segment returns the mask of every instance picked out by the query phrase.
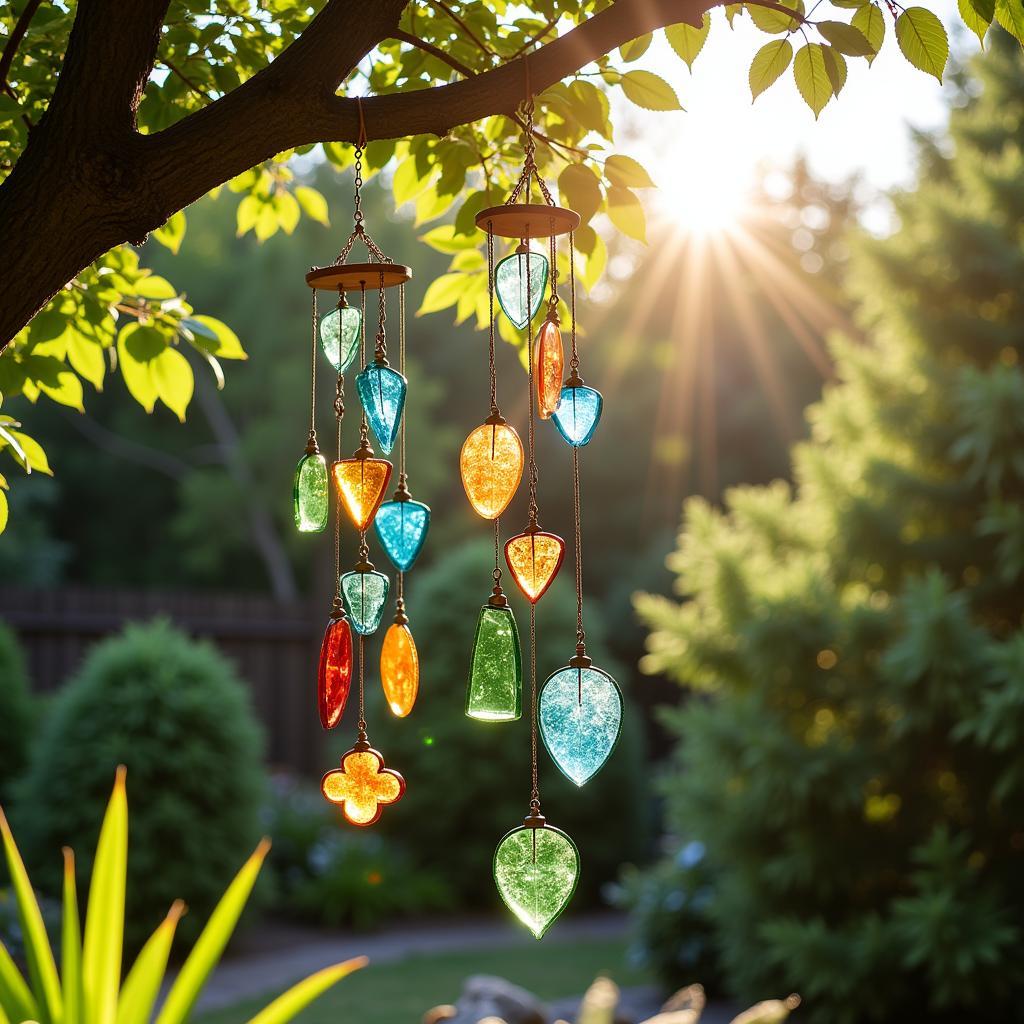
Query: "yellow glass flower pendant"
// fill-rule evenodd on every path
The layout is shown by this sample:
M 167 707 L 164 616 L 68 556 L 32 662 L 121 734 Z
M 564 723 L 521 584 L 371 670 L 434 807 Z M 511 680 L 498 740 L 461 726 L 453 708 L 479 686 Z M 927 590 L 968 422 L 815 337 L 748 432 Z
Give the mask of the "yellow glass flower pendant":
M 371 747 L 364 732 L 360 732 L 355 746 L 342 756 L 340 769 L 329 770 L 322 778 L 322 791 L 327 800 L 340 806 L 343 815 L 350 823 L 362 826 L 373 824 L 380 817 L 383 807 L 397 802 L 405 792 L 405 780 L 399 772 L 385 767 L 383 755 Z

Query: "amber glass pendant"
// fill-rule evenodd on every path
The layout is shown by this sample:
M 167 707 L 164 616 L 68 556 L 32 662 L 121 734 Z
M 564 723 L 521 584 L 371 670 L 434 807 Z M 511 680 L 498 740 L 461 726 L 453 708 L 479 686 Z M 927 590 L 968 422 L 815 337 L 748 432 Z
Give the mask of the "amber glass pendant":
M 331 468 L 339 497 L 346 511 L 357 530 L 365 531 L 373 520 L 385 494 L 392 474 L 392 464 L 386 460 L 375 458 L 373 452 L 364 436 L 359 448 L 351 458 L 335 462 Z
M 326 629 L 321 647 L 318 672 L 318 705 L 320 720 L 324 729 L 333 729 L 342 718 L 350 691 L 353 666 L 353 648 L 351 627 L 339 604 Z
M 519 719 L 522 713 L 522 669 L 520 639 L 514 615 L 500 587 L 497 583 L 489 602 L 483 606 L 479 614 L 473 645 L 465 712 L 468 717 L 483 721 L 511 721 Z
M 512 499 L 521 481 L 524 465 L 524 450 L 517 432 L 498 414 L 494 414 L 467 437 L 460 454 L 460 470 L 465 492 L 475 512 L 483 518 L 491 520 L 500 516 Z
M 559 571 L 564 557 L 565 543 L 562 537 L 543 531 L 533 522 L 525 531 L 506 542 L 505 549 L 506 562 L 515 581 L 526 598 L 535 604 L 546 591 Z
M 419 682 L 419 664 L 417 648 L 404 609 L 404 603 L 400 598 L 395 620 L 386 632 L 381 650 L 380 665 L 382 688 L 390 710 L 398 718 L 406 717 L 412 710 L 418 694 Z
M 398 801 L 405 792 L 405 780 L 399 772 L 386 767 L 382 754 L 369 745 L 365 732 L 360 732 L 356 745 L 342 756 L 340 768 L 329 771 L 322 778 L 322 791 L 326 799 L 340 806 L 343 815 L 352 825 L 369 826 L 378 820 L 384 807 Z
M 534 357 L 533 374 L 536 389 L 537 411 L 542 420 L 550 418 L 558 409 L 561 395 L 564 358 L 561 335 L 556 316 L 552 311 L 541 326 L 534 347 Z

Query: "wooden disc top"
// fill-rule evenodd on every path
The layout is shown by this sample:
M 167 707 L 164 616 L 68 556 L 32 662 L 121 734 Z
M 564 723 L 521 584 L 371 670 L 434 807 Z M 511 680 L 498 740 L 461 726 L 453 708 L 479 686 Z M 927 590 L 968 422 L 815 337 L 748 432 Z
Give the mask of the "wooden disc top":
M 509 204 L 486 209 L 477 214 L 475 220 L 477 227 L 481 230 L 498 236 L 517 239 L 544 238 L 570 233 L 580 225 L 581 217 L 574 211 L 564 208 L 542 204 Z
M 311 288 L 335 292 L 346 291 L 375 290 L 381 288 L 391 288 L 409 281 L 412 277 L 412 271 L 410 267 L 398 264 L 374 262 L 333 265 L 319 268 L 313 268 L 305 275 L 306 282 Z

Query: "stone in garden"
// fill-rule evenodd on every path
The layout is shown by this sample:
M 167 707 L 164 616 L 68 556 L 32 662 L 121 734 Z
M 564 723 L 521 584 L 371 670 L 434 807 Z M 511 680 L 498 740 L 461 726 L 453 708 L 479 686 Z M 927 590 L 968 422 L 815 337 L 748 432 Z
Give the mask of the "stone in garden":
M 550 1017 L 544 1004 L 528 991 L 500 977 L 485 975 L 478 975 L 467 978 L 455 1007 L 456 1016 L 444 1018 L 425 1018 L 425 1020 L 445 1020 L 453 1024 L 478 1024 L 488 1017 L 497 1018 L 505 1024 L 549 1024 Z

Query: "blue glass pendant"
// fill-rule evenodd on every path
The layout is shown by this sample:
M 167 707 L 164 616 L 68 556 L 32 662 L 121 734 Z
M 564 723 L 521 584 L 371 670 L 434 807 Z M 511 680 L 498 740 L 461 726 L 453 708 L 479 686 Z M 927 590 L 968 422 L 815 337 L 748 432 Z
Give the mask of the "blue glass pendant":
M 342 574 L 339 583 L 339 588 L 352 628 L 358 633 L 365 636 L 373 634 L 379 626 L 388 594 L 390 584 L 387 575 L 371 569 L 362 571 L 357 570 Z
M 567 383 L 561 391 L 559 404 L 552 417 L 559 432 L 566 442 L 574 447 L 581 447 L 589 443 L 600 420 L 603 407 L 603 397 L 597 390 L 581 383 Z
M 608 673 L 591 665 L 570 666 L 555 671 L 545 682 L 539 698 L 539 726 L 545 746 L 559 770 L 578 786 L 582 786 L 600 770 L 614 749 L 621 731 L 623 708 L 621 693 L 615 681 Z
M 407 382 L 404 376 L 386 364 L 375 362 L 369 364 L 356 378 L 356 384 L 363 410 L 384 454 L 391 452 L 398 434 L 407 391 Z
M 425 542 L 430 520 L 430 509 L 426 504 L 407 498 L 403 500 L 393 500 L 383 503 L 378 510 L 374 522 L 377 537 L 391 562 L 400 571 L 410 570 Z
M 522 330 L 537 311 L 543 299 L 549 271 L 548 260 L 543 254 L 531 251 L 517 251 L 497 262 L 494 273 L 496 293 L 500 307 L 514 326 Z

